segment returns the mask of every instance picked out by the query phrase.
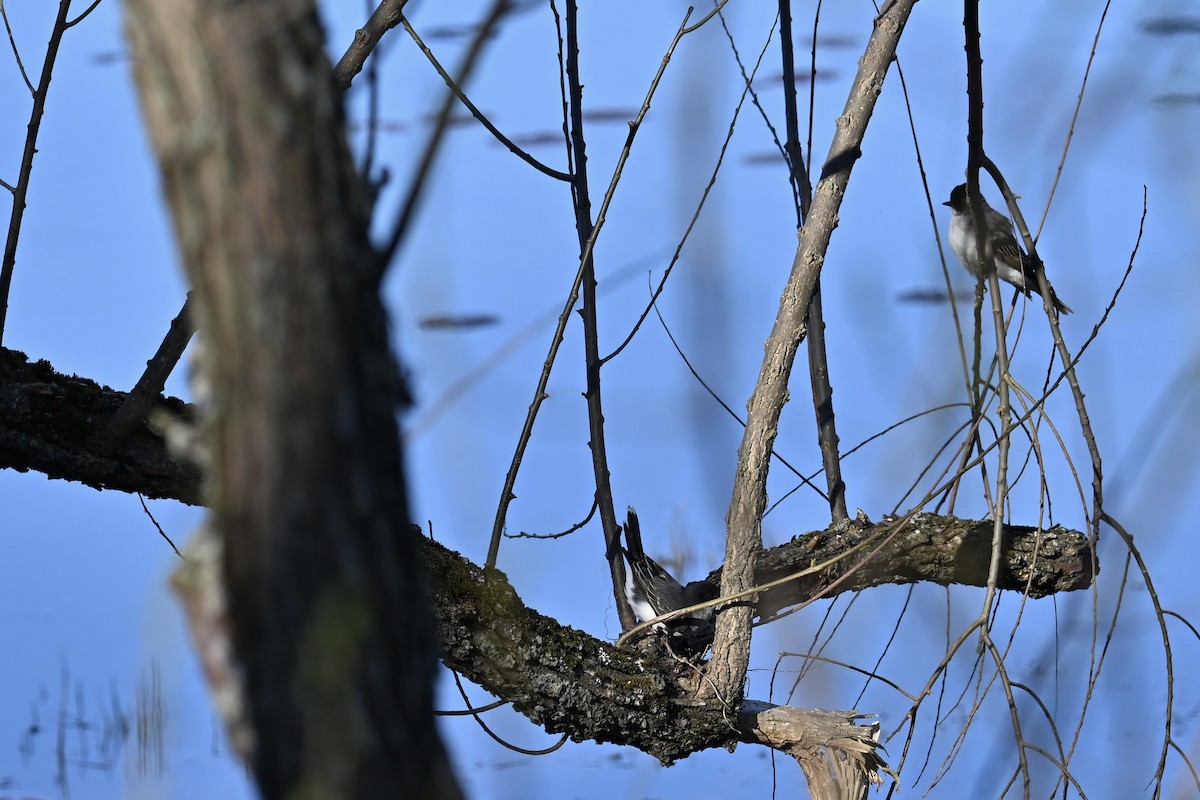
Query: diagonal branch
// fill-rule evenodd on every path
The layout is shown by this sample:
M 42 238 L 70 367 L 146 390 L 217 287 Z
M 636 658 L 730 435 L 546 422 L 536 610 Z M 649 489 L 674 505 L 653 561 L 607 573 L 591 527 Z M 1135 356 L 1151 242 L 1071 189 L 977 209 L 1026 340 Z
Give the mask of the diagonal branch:
M 441 74 L 448 87 L 434 121 L 399 210 L 386 241 L 379 249 L 379 268 L 384 271 L 392 263 L 401 245 L 405 242 L 425 194 L 438 156 L 447 140 L 454 108 L 460 100 L 468 107 L 480 122 L 503 141 L 508 141 L 468 100 L 459 87 L 466 84 L 480 62 L 486 45 L 492 33 L 511 8 L 509 0 L 493 0 L 493 4 L 485 15 L 466 51 L 456 72 L 457 81 L 448 75 L 402 14 L 399 21 Z M 546 170 L 526 154 L 526 160 Z M 513 152 L 524 153 L 518 149 Z
M 191 293 L 189 292 L 180 311 L 172 321 L 164 338 L 152 359 L 147 364 L 147 368 L 137 382 L 120 408 L 109 422 L 106 433 L 115 444 L 125 440 L 137 424 L 145 420 L 150 409 L 156 402 L 170 376 L 195 332 L 195 328 L 191 316 Z
M 354 78 L 362 69 L 367 59 L 375 49 L 385 33 L 399 24 L 404 7 L 408 0 L 382 0 L 363 27 L 357 30 L 353 41 L 332 71 L 338 87 L 344 90 L 349 88 Z
M 448 73 L 432 51 L 412 27 L 407 18 L 401 17 L 401 23 L 414 42 L 430 62 L 450 90 L 439 113 L 435 116 L 436 122 L 424 155 L 419 162 L 419 172 L 427 170 L 426 163 L 431 161 L 430 149 L 444 138 L 444 133 L 452 121 L 451 113 L 456 98 L 497 141 L 532 167 L 550 177 L 569 183 L 573 176 L 549 167 L 518 146 L 498 129 L 469 98 L 460 85 L 471 73 L 486 41 L 502 17 L 510 9 L 507 0 L 500 0 L 493 7 L 467 51 L 467 55 L 460 66 L 457 80 Z
M 825 336 L 822 295 L 818 279 L 809 307 L 806 323 L 809 372 L 819 445 L 826 482 L 832 521 L 836 523 L 848 520 L 844 481 L 842 475 Z M 798 226 L 802 227 L 812 203 L 812 185 L 799 140 L 799 126 L 790 0 L 779 0 L 781 52 L 783 61 L 785 112 L 787 135 L 785 147 L 793 191 L 799 200 L 797 211 Z M 819 3 L 814 13 L 813 50 L 814 67 L 810 70 L 810 93 L 816 88 L 815 57 L 818 38 L 817 31 L 820 9 Z
M 734 489 L 727 518 L 726 566 L 721 589 L 722 596 L 738 595 L 753 587 L 753 572 L 761 542 L 761 520 L 766 504 L 766 479 L 780 415 L 788 393 L 788 382 L 800 341 L 806 336 L 804 324 L 853 165 L 861 153 L 861 144 L 877 98 L 915 0 L 897 0 L 877 20 L 835 134 L 816 191 L 810 213 L 801 232 L 800 243 L 769 339 L 756 388 L 748 404 L 747 425 L 739 451 Z M 750 606 L 734 606 L 719 615 L 713 660 L 709 672 L 718 696 L 740 698 L 748 667 L 751 613 Z

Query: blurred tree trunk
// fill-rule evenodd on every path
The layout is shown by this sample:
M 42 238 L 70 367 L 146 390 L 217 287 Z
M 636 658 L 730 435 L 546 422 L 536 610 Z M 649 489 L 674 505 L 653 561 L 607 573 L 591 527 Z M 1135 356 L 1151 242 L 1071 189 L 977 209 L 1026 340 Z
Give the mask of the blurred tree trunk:
M 198 326 L 204 339 L 199 396 L 206 470 L 204 497 L 221 551 L 223 597 L 242 707 L 223 706 L 228 719 L 246 724 L 235 740 L 249 761 L 264 797 L 453 797 L 459 794 L 431 716 L 435 649 L 425 578 L 410 535 L 395 409 L 404 389 L 390 354 L 385 314 L 378 294 L 376 257 L 367 237 L 368 202 L 344 140 L 340 101 L 322 45 L 322 33 L 310 0 L 126 0 L 127 23 L 144 114 L 156 152 L 182 255 L 196 297 Z

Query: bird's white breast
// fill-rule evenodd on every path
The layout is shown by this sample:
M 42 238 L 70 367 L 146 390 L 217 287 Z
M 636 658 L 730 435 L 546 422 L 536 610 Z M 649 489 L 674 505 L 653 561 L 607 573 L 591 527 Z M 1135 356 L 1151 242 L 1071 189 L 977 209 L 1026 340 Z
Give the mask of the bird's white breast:
M 977 277 L 979 276 L 979 261 L 976 238 L 973 234 L 969 220 L 963 215 L 954 213 L 949 228 L 949 241 L 952 249 L 960 261 L 969 272 Z

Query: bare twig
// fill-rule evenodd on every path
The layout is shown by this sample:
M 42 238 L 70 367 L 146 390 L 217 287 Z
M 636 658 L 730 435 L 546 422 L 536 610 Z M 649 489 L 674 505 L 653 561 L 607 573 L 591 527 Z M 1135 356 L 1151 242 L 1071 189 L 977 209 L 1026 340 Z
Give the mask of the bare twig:
M 66 23 L 66 28 L 72 27 L 81 22 L 95 10 L 103 0 L 94 0 L 94 2 L 74 19 Z
M 1055 347 L 1064 366 L 1064 374 L 1075 402 L 1082 435 L 1087 445 L 1093 469 L 1092 487 L 1093 491 L 1092 509 L 1089 517 L 1093 535 L 1098 540 L 1103 501 L 1102 460 L 1085 402 L 1085 397 L 1074 369 L 1074 362 L 1061 333 L 1059 317 L 1054 310 L 1052 301 L 1053 293 L 1049 286 L 1040 258 L 1036 252 L 1036 246 L 1014 197 L 996 166 L 985 157 L 983 163 L 1003 193 L 1011 213 L 1031 258 L 1037 266 L 1036 273 L 1044 307 L 1049 323 Z
M 990 504 L 994 528 L 989 582 L 980 613 L 982 644 L 989 642 L 986 620 L 990 617 L 996 594 L 995 577 L 1000 567 L 1003 527 L 1008 491 L 1008 460 L 1011 438 L 1006 434 L 1011 428 L 1010 380 L 1005 317 L 996 270 L 987 271 L 992 304 L 996 351 L 995 357 L 999 374 L 997 384 L 1000 425 L 1004 433 L 998 443 L 995 494 Z M 984 203 L 978 189 L 978 172 L 985 159 L 983 113 L 982 63 L 978 14 L 978 0 L 964 0 L 964 24 L 968 97 L 968 151 L 967 184 L 980 263 L 990 264 L 993 257 L 992 243 L 984 216 Z
M 35 93 L 33 85 L 29 78 L 22 61 L 19 52 L 3 0 L 0 0 L 0 16 L 3 20 L 12 51 L 20 73 L 31 95 Z
M 449 124 L 454 101 L 456 97 L 494 137 L 511 152 L 542 173 L 557 180 L 571 182 L 572 175 L 554 169 L 542 163 L 505 136 L 467 96 L 461 87 L 472 69 L 484 43 L 499 20 L 508 9 L 509 0 L 498 0 L 486 24 L 481 27 L 468 51 L 468 55 L 459 71 L 459 77 L 456 81 L 443 67 L 430 49 L 410 25 L 406 18 L 401 18 L 401 23 L 446 83 L 451 92 L 438 116 L 438 128 L 442 129 Z M 443 139 L 438 130 L 430 142 Z M 420 164 L 426 163 L 424 157 Z
M 598 501 L 596 495 L 593 493 L 593 502 L 587 514 L 583 519 L 564 530 L 558 531 L 553 533 L 539 534 L 531 533 L 523 531 L 515 534 L 505 534 L 505 538 L 554 539 L 566 537 L 584 528 L 593 518 L 598 508 Z
M 1091 68 L 1097 52 L 1099 40 L 1107 14 L 1111 5 L 1111 0 L 1105 3 L 1095 33 L 1074 109 L 1065 139 L 1063 149 L 1045 205 L 1037 230 L 1032 237 L 1035 241 L 1039 239 L 1050 209 L 1065 163 L 1081 108 Z
M 382 0 L 363 28 L 356 31 L 354 40 L 334 68 L 333 74 L 338 86 L 344 90 L 348 88 L 386 32 L 399 24 L 402 11 L 408 0 Z
M 112 444 L 119 444 L 125 440 L 137 424 L 144 420 L 151 407 L 158 401 L 167 379 L 173 371 L 189 342 L 195 330 L 190 308 L 192 296 L 189 292 L 181 309 L 171 323 L 167 333 L 154 356 L 147 364 L 147 368 L 137 382 L 122 405 L 111 418 L 105 432 Z
M 630 122 L 628 135 L 587 241 L 581 253 L 580 264 L 573 281 L 556 329 L 532 400 L 508 470 L 494 522 L 486 565 L 494 568 L 509 506 L 515 497 L 513 492 L 523 455 L 532 435 L 532 428 L 541 405 L 548 396 L 546 390 L 551 370 L 562 342 L 567 322 L 579 296 L 586 265 L 605 222 L 607 210 L 610 206 L 637 133 L 674 52 L 682 38 L 690 30 L 695 30 L 697 26 L 685 27 L 691 12 L 689 11 L 667 49 L 636 118 Z M 618 588 L 618 609 L 626 602 L 622 590 Z M 619 558 L 615 558 L 613 572 L 623 571 Z M 569 103 L 564 93 L 564 114 L 569 113 Z M 564 131 L 569 131 L 569 124 L 564 117 Z M 568 139 L 568 154 L 573 152 Z M 565 79 L 563 85 L 566 93 Z
M 160 535 L 170 546 L 178 557 L 184 558 L 178 548 L 166 533 L 150 511 L 144 497 L 141 493 L 136 493 L 144 512 L 157 530 Z
M 1169 633 L 1166 623 L 1164 611 L 1149 570 L 1132 537 L 1120 523 L 1102 510 L 1098 509 L 1100 520 L 1108 524 L 1121 538 L 1135 562 L 1142 577 L 1149 598 L 1152 603 L 1162 645 L 1165 665 L 1164 731 L 1160 755 L 1155 774 L 1153 798 L 1161 797 L 1163 777 L 1165 772 L 1168 749 L 1173 737 L 1172 730 L 1174 707 L 1175 673 Z
M 405 437 L 411 439 L 422 434 L 430 428 L 451 408 L 453 404 L 471 389 L 482 383 L 483 379 L 506 359 L 525 345 L 545 327 L 553 324 L 561 312 L 556 303 L 532 319 L 499 346 L 476 366 L 468 370 L 428 403 L 427 408 L 415 418 L 405 431 Z M 665 248 L 658 248 L 609 274 L 603 284 L 598 287 L 598 294 L 602 295 L 621 287 L 628 281 L 647 270 L 649 265 L 661 259 Z
M 422 198 L 437 157 L 446 139 L 456 101 L 462 101 L 485 126 L 504 143 L 509 143 L 465 96 L 458 85 L 466 82 L 478 64 L 491 33 L 511 7 L 510 0 L 495 0 L 479 27 L 460 64 L 457 82 L 445 71 L 402 14 L 399 21 L 443 78 L 450 90 L 445 96 L 403 201 L 395 223 L 380 252 L 379 265 L 381 277 L 405 239 Z M 549 170 L 519 150 L 513 150 L 542 172 Z
M 723 410 L 737 422 L 739 426 L 744 428 L 745 420 L 716 393 L 709 384 L 699 373 L 684 352 L 667 324 L 657 304 L 653 304 L 654 310 L 664 331 L 675 350 L 693 376 L 705 391 L 720 405 Z M 824 493 L 812 480 L 819 472 L 807 477 L 781 455 L 773 450 L 773 456 L 802 482 L 796 487 L 807 486 L 824 499 L 828 499 Z
M 754 98 L 752 84 L 769 46 L 771 36 L 767 37 L 752 72 L 747 75 L 743 69 L 744 86 L 728 127 L 711 174 L 684 232 L 675 245 L 671 258 L 649 300 L 626 336 L 610 353 L 601 359 L 602 365 L 615 358 L 630 344 L 653 309 L 657 313 L 656 304 L 681 257 L 683 251 L 698 223 L 722 168 L 747 96 Z M 723 24 L 725 17 L 719 16 Z
M 582 275 L 581 280 L 583 337 L 586 379 L 585 398 L 587 406 L 589 445 L 592 456 L 595 501 L 599 514 L 619 617 L 623 628 L 633 627 L 634 617 L 624 595 L 625 573 L 620 548 L 620 529 L 616 518 L 608 463 L 601 388 L 595 267 L 594 260 L 594 229 L 587 168 L 586 142 L 583 126 L 583 85 L 579 62 L 578 0 L 565 0 L 566 44 L 565 60 L 570 109 L 569 138 L 574 167 L 571 187 L 576 231 L 581 254 Z
M 13 203 L 3 255 L 0 261 L 0 345 L 2 345 L 10 290 L 17 248 L 30 181 L 34 156 L 37 151 L 37 140 L 48 94 L 49 86 L 60 44 L 66 29 L 66 20 L 71 0 L 60 0 L 58 12 L 49 41 L 38 86 L 33 95 L 33 104 L 17 183 L 13 188 Z
M 493 708 L 504 703 L 493 703 L 478 709 L 473 708 L 458 671 L 451 669 L 451 673 L 461 697 L 467 708 L 466 712 L 462 712 L 470 715 L 482 730 L 493 740 L 505 748 L 524 755 L 536 756 L 549 754 L 561 748 L 568 738 L 568 734 L 563 734 L 557 743 L 546 748 L 538 749 L 523 748 L 508 741 L 492 730 L 484 721 L 481 713 L 488 708 Z
M 820 451 L 826 479 L 831 518 L 834 523 L 846 521 L 849 517 L 845 497 L 845 486 L 841 471 L 827 352 L 825 343 L 822 295 L 818 275 L 806 321 L 810 382 Z M 800 206 L 797 210 L 798 226 L 803 225 L 811 204 L 811 180 L 803 159 L 800 145 L 790 0 L 779 0 L 779 7 L 787 137 L 786 144 L 791 182 L 800 199 Z M 815 89 L 815 63 L 820 2 L 814 14 L 812 61 L 810 67 L 810 99 Z

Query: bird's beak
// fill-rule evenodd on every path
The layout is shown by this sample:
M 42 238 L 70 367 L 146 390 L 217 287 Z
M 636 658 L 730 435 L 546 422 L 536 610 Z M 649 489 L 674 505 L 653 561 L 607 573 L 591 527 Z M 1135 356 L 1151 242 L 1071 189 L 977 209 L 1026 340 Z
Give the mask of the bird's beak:
M 942 203 L 943 206 L 951 206 L 951 202 L 949 201 L 947 201 Z

